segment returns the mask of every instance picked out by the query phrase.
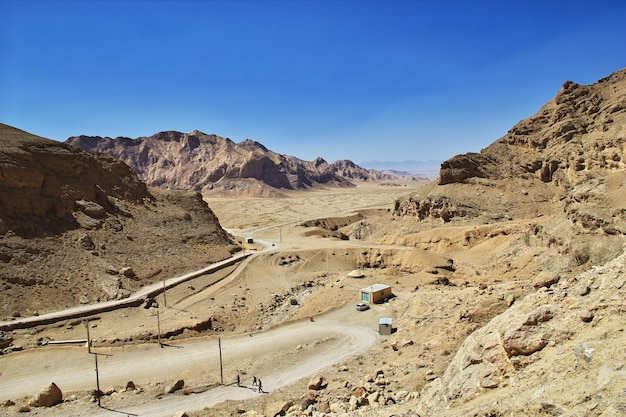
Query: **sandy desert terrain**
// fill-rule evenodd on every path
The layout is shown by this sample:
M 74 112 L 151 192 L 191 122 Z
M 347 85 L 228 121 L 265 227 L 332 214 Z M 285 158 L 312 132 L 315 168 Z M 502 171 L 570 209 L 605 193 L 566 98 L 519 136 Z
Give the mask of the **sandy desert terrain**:
M 160 308 L 125 308 L 91 317 L 88 325 L 93 351 L 102 354 L 100 365 L 105 373 L 108 355 L 124 357 L 132 363 L 134 354 L 149 360 L 136 369 L 130 364 L 115 366 L 127 370 L 109 378 L 107 388 L 124 386 L 129 379 L 146 388 L 146 395 L 133 395 L 130 400 L 106 396 L 101 402 L 117 409 L 147 406 L 151 397 L 178 372 L 184 378 L 187 389 L 192 391 L 214 390 L 220 382 L 214 355 L 210 374 L 195 362 L 188 366 L 163 367 L 163 350 L 158 348 L 158 327 L 162 335 L 161 342 L 176 352 L 175 346 L 185 346 L 184 354 L 192 356 L 188 340 L 203 340 L 206 345 L 202 349 L 214 352 L 217 338 L 223 336 L 225 346 L 243 336 L 242 345 L 249 345 L 241 355 L 230 358 L 224 370 L 227 384 L 233 382 L 234 374 L 270 376 L 264 383 L 268 392 L 277 386 L 287 390 L 290 383 L 324 370 L 326 363 L 335 365 L 344 360 L 352 361 L 355 353 L 365 354 L 380 337 L 376 332 L 379 315 L 390 315 L 389 306 L 375 306 L 366 312 L 356 312 L 354 305 L 358 300 L 358 288 L 390 279 L 373 268 L 362 278 L 350 278 L 347 274 L 358 267 L 355 257 L 364 250 L 371 250 L 370 244 L 325 237 L 323 230 L 301 226 L 307 220 L 323 218 L 336 219 L 361 211 L 386 214 L 397 197 L 423 184 L 410 182 L 402 185 L 363 184 L 355 189 L 327 189 L 314 192 L 296 192 L 288 199 L 218 199 L 208 202 L 226 229 L 236 236 L 253 238 L 254 244 L 246 244 L 246 250 L 254 253 L 265 244 L 268 250 L 217 273 L 199 277 L 167 291 L 156 299 Z M 15 344 L 33 347 L 36 339 L 50 342 L 47 347 L 27 350 L 0 357 L 0 397 L 4 401 L 23 395 L 54 380 L 67 390 L 67 396 L 78 399 L 50 409 L 32 409 L 39 415 L 94 415 L 96 404 L 83 398 L 94 388 L 93 360 L 82 343 L 74 346 L 52 344 L 61 340 L 80 340 L 87 337 L 87 329 L 82 320 L 74 319 L 53 325 L 15 331 Z M 286 355 L 295 356 L 296 363 L 311 364 L 299 370 L 290 369 L 281 358 Z M 321 333 L 300 334 L 289 329 L 295 325 L 325 330 Z M 341 333 L 352 327 L 364 334 L 349 343 Z M 174 406 L 192 411 L 201 404 L 197 400 L 188 404 L 184 400 Z M 262 337 L 274 340 L 271 346 L 262 347 Z M 399 305 L 404 288 L 398 287 L 395 293 Z M 211 320 L 210 336 L 201 326 Z M 338 319 L 342 323 L 340 331 L 331 332 Z M 211 403 L 211 399 L 204 399 L 201 408 Z M 4 409 L 8 412 L 18 409 L 17 405 Z M 154 410 L 139 415 L 156 415 Z M 169 415 L 167 407 L 159 415 Z
M 393 238 L 377 232 L 398 221 L 389 214 L 396 198 L 427 186 L 417 183 L 389 185 L 361 184 L 355 188 L 295 192 L 288 199 L 217 199 L 207 201 L 225 228 L 241 239 L 246 252 L 253 254 L 244 261 L 213 274 L 201 276 L 160 294 L 152 307 L 127 308 L 91 317 L 89 331 L 103 371 L 101 408 L 94 401 L 93 355 L 87 354 L 85 345 L 52 345 L 51 341 L 85 339 L 87 329 L 81 320 L 68 320 L 52 325 L 14 331 L 15 343 L 28 349 L 0 357 L 0 397 L 3 415 L 18 415 L 24 408 L 39 416 L 180 415 L 183 409 L 188 416 L 227 416 L 308 415 L 316 413 L 351 416 L 430 415 L 424 404 L 433 404 L 432 389 L 447 378 L 459 352 L 468 355 L 466 345 L 498 315 L 507 310 L 515 317 L 542 306 L 561 306 L 546 348 L 530 356 L 515 356 L 508 363 L 534 383 L 543 394 L 529 392 L 509 376 L 484 378 L 500 390 L 481 389 L 481 396 L 470 395 L 449 411 L 450 415 L 505 415 L 512 410 L 523 416 L 548 415 L 543 409 L 568 404 L 581 415 L 599 415 L 602 410 L 621 412 L 619 395 L 625 376 L 611 352 L 623 350 L 623 298 L 622 258 L 603 269 L 594 266 L 587 275 L 573 276 L 547 291 L 539 281 L 551 275 L 541 273 L 542 249 L 527 245 L 529 224 L 551 224 L 553 216 L 507 221 L 492 225 L 475 224 L 447 225 L 414 233 L 419 224 L 394 225 L 398 230 L 411 229 L 411 233 Z M 375 283 L 391 284 L 395 297 L 362 313 L 355 310 L 359 289 Z M 64 391 L 65 403 L 49 408 L 27 407 L 32 395 L 54 379 Z M 540 364 L 548 362 L 556 374 L 577 373 L 579 390 L 552 386 Z M 586 380 L 599 377 L 597 388 L 605 400 L 582 399 Z M 377 333 L 380 317 L 393 318 L 394 334 L 385 337 Z M 220 376 L 216 359 L 218 338 L 224 347 L 225 363 Z M 564 308 L 583 317 L 586 310 L 598 327 L 588 325 L 588 318 L 572 322 Z M 595 355 L 594 365 L 581 368 L 580 357 L 587 349 Z M 262 378 L 265 394 L 259 394 L 251 384 L 252 375 Z M 323 389 L 312 390 L 308 388 L 314 375 L 323 377 Z M 184 388 L 170 394 L 165 393 L 176 380 L 184 379 Z M 360 391 L 368 392 L 368 403 L 352 399 Z M 361 279 L 348 276 L 354 269 L 363 272 Z M 514 264 L 505 264 L 511 253 L 518 254 Z M 236 387 L 235 375 L 240 374 L 244 388 Z M 591 288 L 591 294 L 571 288 Z M 31 349 L 43 340 L 49 345 Z M 124 389 L 130 380 L 137 388 Z M 468 235 L 476 240 L 468 246 Z M 338 232 L 352 237 L 344 240 Z

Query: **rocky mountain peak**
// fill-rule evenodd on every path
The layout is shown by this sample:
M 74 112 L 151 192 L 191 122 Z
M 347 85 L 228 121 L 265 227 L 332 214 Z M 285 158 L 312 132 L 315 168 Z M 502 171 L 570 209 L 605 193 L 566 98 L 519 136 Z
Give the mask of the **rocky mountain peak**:
M 455 156 L 442 164 L 439 180 L 440 185 L 466 182 L 471 178 L 507 179 L 516 177 L 535 178 L 545 182 L 565 183 L 575 183 L 590 171 L 607 171 L 625 168 L 623 123 L 626 119 L 626 68 L 591 85 L 580 85 L 571 81 L 565 82 L 557 95 L 534 115 L 519 122 L 507 134 L 479 153 Z
M 269 151 L 265 146 L 258 142 L 250 139 L 247 139 L 239 143 L 240 145 L 244 147 L 248 147 L 252 149 L 258 149 L 264 152 L 269 152 Z
M 529 222 L 546 215 L 564 215 L 552 224 L 549 239 L 559 242 L 578 241 L 573 246 L 593 247 L 607 235 L 616 237 L 612 244 L 617 245 L 617 237 L 626 235 L 626 201 L 621 190 L 626 170 L 626 68 L 591 85 L 580 85 L 570 81 L 564 83 L 560 91 L 534 115 L 519 122 L 502 137 L 480 152 L 458 155 L 442 163 L 438 181 L 419 193 L 397 200 L 393 214 L 398 217 L 416 217 L 422 222 L 440 222 L 454 224 L 460 221 L 474 221 L 480 223 L 489 223 L 510 219 L 528 218 Z M 586 262 L 591 259 L 599 262 L 615 254 L 615 249 L 594 251 L 594 255 L 579 257 Z M 575 251 L 570 247 L 562 251 L 573 255 Z
M 318 157 L 313 161 L 313 165 L 316 167 L 320 167 L 322 165 L 327 164 L 327 160 L 326 162 L 323 158 L 320 157 Z
M 206 195 L 234 195 L 279 196 L 282 190 L 304 189 L 320 184 L 349 187 L 353 185 L 351 180 L 378 180 L 392 176 L 345 163 L 329 164 L 320 156 L 311 162 L 273 152 L 258 142 L 248 139 L 236 144 L 230 139 L 206 134 L 195 130 L 189 134 L 172 131 L 160 132 L 149 137 L 142 137 L 131 140 L 81 136 L 69 138 L 66 143 L 91 152 L 101 152 L 124 161 L 150 186 L 174 189 L 184 189 L 198 191 Z

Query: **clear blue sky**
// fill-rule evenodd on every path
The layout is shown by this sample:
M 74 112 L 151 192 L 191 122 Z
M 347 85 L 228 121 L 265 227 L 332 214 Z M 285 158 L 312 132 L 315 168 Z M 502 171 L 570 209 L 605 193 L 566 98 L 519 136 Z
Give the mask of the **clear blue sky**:
M 626 1 L 532 1 L 366 1 L 242 1 L 122 1 L 0 0 L 0 122 L 59 141 L 75 135 L 146 137 L 163 130 L 189 132 L 195 129 L 240 141 L 250 138 L 277 152 L 311 160 L 319 155 L 330 162 L 340 159 L 363 161 L 444 160 L 461 153 L 477 152 L 505 134 L 516 122 L 532 115 L 557 93 L 565 80 L 588 85 L 626 66 Z

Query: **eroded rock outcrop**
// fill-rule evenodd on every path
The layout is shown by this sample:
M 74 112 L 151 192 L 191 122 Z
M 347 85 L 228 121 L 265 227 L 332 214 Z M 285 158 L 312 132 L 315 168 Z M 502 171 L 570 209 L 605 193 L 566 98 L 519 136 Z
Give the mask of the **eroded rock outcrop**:
M 35 136 L 6 125 L 0 124 L 0 234 L 10 229 L 15 233 L 30 235 L 44 234 L 50 231 L 56 232 L 79 227 L 72 214 L 77 211 L 91 217 L 102 218 L 107 213 L 114 213 L 116 209 L 115 200 L 125 200 L 139 203 L 151 197 L 145 184 L 124 163 L 104 155 L 94 156 L 69 145 Z
M 397 201 L 393 216 L 417 216 L 420 220 L 437 219 L 446 222 L 473 219 L 483 216 L 487 219 L 502 219 L 524 213 L 529 204 L 539 206 L 544 202 L 557 199 L 565 203 L 564 210 L 572 221 L 588 230 L 599 229 L 611 234 L 623 233 L 626 228 L 625 212 L 623 208 L 609 212 L 601 209 L 608 204 L 594 204 L 598 195 L 604 199 L 613 195 L 602 195 L 607 189 L 608 176 L 626 167 L 625 138 L 623 128 L 626 118 L 626 68 L 590 85 L 580 85 L 570 81 L 565 82 L 559 92 L 534 115 L 519 122 L 505 135 L 480 152 L 457 155 L 442 163 L 437 187 L 432 187 L 426 196 L 420 194 Z M 484 203 L 500 199 L 502 204 L 489 207 Z M 467 190 L 459 189 L 462 184 Z

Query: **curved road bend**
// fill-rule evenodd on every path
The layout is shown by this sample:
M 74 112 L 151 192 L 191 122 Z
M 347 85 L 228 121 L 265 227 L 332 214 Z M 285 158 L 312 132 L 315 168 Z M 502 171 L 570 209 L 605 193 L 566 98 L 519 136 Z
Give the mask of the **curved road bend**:
M 316 318 L 315 322 L 301 321 L 290 323 L 252 336 L 243 336 L 221 340 L 225 384 L 231 383 L 237 372 L 236 365 L 251 360 L 255 366 L 265 366 L 268 371 L 261 376 L 264 390 L 271 392 L 371 348 L 379 337 L 374 328 L 363 325 L 375 322 L 374 312 L 355 313 L 352 304 Z M 202 369 L 215 376 L 220 374 L 218 343 L 216 339 L 191 339 L 162 348 L 155 344 L 126 348 L 105 349 L 98 357 L 101 390 L 113 386 L 123 386 L 131 380 L 140 386 L 149 382 L 170 381 L 200 373 Z M 53 381 L 64 391 L 88 390 L 95 389 L 94 356 L 88 353 L 86 347 L 48 347 L 11 354 L 0 358 L 0 401 L 34 395 L 40 389 Z M 186 395 L 172 394 L 159 399 L 149 398 L 149 402 L 129 406 L 119 412 L 140 416 L 170 416 L 181 410 L 198 410 L 229 399 L 239 400 L 261 395 L 254 390 L 232 385 L 214 387 L 203 393 Z M 112 411 L 100 408 L 94 403 L 87 403 L 84 411 L 86 416 L 110 416 Z M 281 358 L 275 365 L 254 363 L 256 358 Z M 102 404 L 105 408 L 107 397 L 102 398 Z M 59 408 L 60 416 L 67 412 Z

